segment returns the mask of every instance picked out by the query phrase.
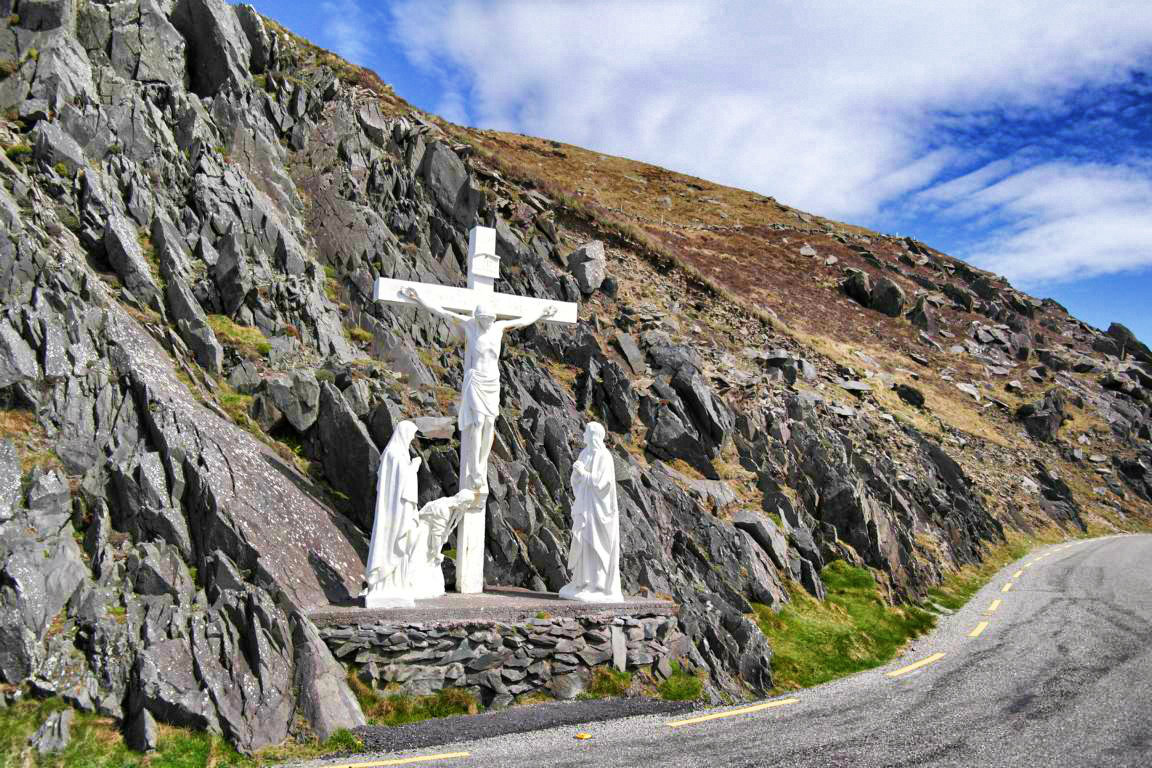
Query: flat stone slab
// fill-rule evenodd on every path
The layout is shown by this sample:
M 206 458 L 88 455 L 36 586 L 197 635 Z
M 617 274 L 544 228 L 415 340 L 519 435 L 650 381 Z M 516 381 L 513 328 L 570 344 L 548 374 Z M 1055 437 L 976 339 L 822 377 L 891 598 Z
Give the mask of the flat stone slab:
M 621 616 L 669 616 L 678 614 L 679 605 L 669 600 L 634 597 L 618 603 L 584 603 L 560 599 L 556 593 L 538 592 L 520 588 L 488 588 L 482 594 L 465 594 L 449 593 L 439 598 L 417 601 L 414 608 L 369 610 L 361 606 L 330 606 L 312 611 L 308 617 L 319 627 L 361 625 L 378 623 L 456 625 L 480 622 L 515 624 L 528 622 L 544 612 L 550 617 L 599 618 Z

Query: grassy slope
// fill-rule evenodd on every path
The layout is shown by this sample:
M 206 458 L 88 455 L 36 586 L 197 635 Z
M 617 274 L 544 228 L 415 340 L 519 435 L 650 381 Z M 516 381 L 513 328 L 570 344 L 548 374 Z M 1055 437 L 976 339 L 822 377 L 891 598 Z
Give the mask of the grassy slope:
M 837 560 L 820 572 L 828 592 L 826 602 L 817 601 L 798 588 L 791 590 L 791 602 L 776 614 L 766 606 L 757 605 L 755 618 L 773 647 L 773 670 L 778 690 L 787 690 L 808 687 L 888 663 L 899 654 L 909 641 L 933 629 L 940 611 L 957 611 L 1004 566 L 1026 555 L 1034 543 L 1047 543 L 1061 540 L 1059 532 L 1049 530 L 1033 538 L 1012 534 L 1006 542 L 990 550 L 981 564 L 957 569 L 929 592 L 922 604 L 892 606 L 870 571 Z

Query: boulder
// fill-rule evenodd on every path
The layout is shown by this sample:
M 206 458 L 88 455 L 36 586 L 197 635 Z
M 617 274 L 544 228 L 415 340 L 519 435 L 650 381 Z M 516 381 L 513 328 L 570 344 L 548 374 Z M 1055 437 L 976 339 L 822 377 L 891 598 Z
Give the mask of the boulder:
M 916 388 L 904 383 L 898 383 L 893 385 L 893 389 L 904 402 L 917 408 L 923 407 L 925 402 L 925 398 L 922 392 Z
M 311 724 L 313 732 L 323 741 L 332 736 L 337 730 L 358 728 L 367 724 L 357 699 L 349 687 L 345 670 L 336 660 L 317 632 L 316 628 L 307 618 L 298 615 L 292 618 L 296 686 L 298 693 L 298 712 Z
M 76 16 L 75 0 L 21 0 L 18 7 L 19 13 L 19 26 L 24 29 L 35 31 L 46 31 L 74 25 Z
M 846 278 L 841 282 L 840 287 L 845 294 L 861 305 L 867 307 L 871 305 L 872 299 L 872 284 L 868 273 L 855 269 L 848 269 Z
M 128 220 L 115 213 L 106 222 L 103 243 L 108 260 L 127 289 L 139 300 L 155 308 L 160 308 L 160 292 L 140 244 L 135 226 Z
M 933 309 L 928 304 L 925 295 L 918 298 L 916 303 L 912 310 L 907 314 L 907 319 L 915 326 L 930 335 L 936 335 L 939 331 L 938 323 Z
M 7 439 L 1 439 L 0 444 L 0 523 L 7 522 L 13 515 L 15 510 L 19 505 L 23 496 L 21 483 L 22 475 L 19 452 L 14 443 Z
M 898 317 L 902 314 L 906 299 L 904 289 L 887 276 L 881 276 L 872 286 L 870 307 L 875 310 L 891 317 Z
M 320 384 L 311 370 L 299 369 L 288 373 L 268 378 L 264 383 L 265 391 L 274 405 L 283 415 L 297 432 L 302 434 L 310 429 L 316 421 L 319 412 Z
M 113 7 L 113 22 L 109 52 L 113 68 L 122 76 L 149 83 L 158 83 L 182 88 L 185 74 L 185 42 L 156 0 L 139 0 L 138 4 L 121 3 Z
M 788 568 L 788 543 L 787 538 L 771 519 L 747 510 L 740 510 L 732 514 L 732 522 L 735 527 L 747 533 L 771 559 L 777 568 L 782 569 Z
M 1055 441 L 1057 434 L 1067 417 L 1065 413 L 1065 397 L 1059 390 L 1053 389 L 1048 392 L 1040 401 L 1023 405 L 1016 411 L 1016 417 L 1023 423 L 1028 434 L 1034 439 L 1049 442 Z
M 582 245 L 567 256 L 567 265 L 569 270 L 575 278 L 583 295 L 590 295 L 602 286 L 606 275 L 606 255 L 603 243 L 597 239 Z
M 482 193 L 473 183 L 466 167 L 456 152 L 443 142 L 433 142 L 426 150 L 423 159 L 421 174 L 433 197 L 443 211 L 450 216 L 462 227 L 467 227 L 472 224 L 481 200 Z
M 40 372 L 36 353 L 8 321 L 0 315 L 0 389 L 16 383 L 37 378 Z
M 179 276 L 173 275 L 168 278 L 166 286 L 166 295 L 169 312 L 182 339 L 196 358 L 197 363 L 209 373 L 215 375 L 221 371 L 223 360 L 223 350 L 207 320 L 206 316 L 191 290 Z
M 71 728 L 74 718 L 74 713 L 70 708 L 62 711 L 51 714 L 31 738 L 30 743 L 40 755 L 47 755 L 63 751 L 69 745 L 71 738 Z
M 1130 329 L 1119 323 L 1111 323 L 1106 334 L 1113 339 L 1119 348 L 1121 359 L 1127 354 L 1145 363 L 1152 363 L 1152 351 L 1136 337 Z
M 252 53 L 250 42 L 234 9 L 224 0 L 178 0 L 171 14 L 171 21 L 184 37 L 187 43 L 191 89 L 201 97 L 212 97 L 230 82 L 241 84 L 249 80 L 249 65 Z
M 241 4 L 234 7 L 236 16 L 248 40 L 251 49 L 250 68 L 253 75 L 263 74 L 269 66 L 271 52 L 271 38 L 259 13 L 249 4 Z
M 317 433 L 320 450 L 320 458 L 326 475 L 333 486 L 351 499 L 352 509 L 351 516 L 365 530 L 371 530 L 374 517 L 376 496 L 375 487 L 380 454 L 363 424 L 351 409 L 342 394 L 327 381 L 320 385 Z
M 63 165 L 71 174 L 87 166 L 87 161 L 81 146 L 55 122 L 42 121 L 37 123 L 33 131 L 34 159 L 50 166 Z

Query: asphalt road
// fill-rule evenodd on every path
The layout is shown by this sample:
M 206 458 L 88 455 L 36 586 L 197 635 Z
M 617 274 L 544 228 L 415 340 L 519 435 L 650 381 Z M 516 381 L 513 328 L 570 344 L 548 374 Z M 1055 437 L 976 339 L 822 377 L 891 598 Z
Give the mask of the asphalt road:
M 943 620 L 935 633 L 916 642 L 901 659 L 885 667 L 757 705 L 675 715 L 637 717 L 450 744 L 415 752 L 358 758 L 328 764 L 390 765 L 399 762 L 449 767 L 544 766 L 930 766 L 1152 767 L 1152 535 L 1131 535 L 1076 542 L 1042 549 L 1003 571 L 963 609 Z M 675 722 L 713 714 L 723 716 L 698 722 Z M 904 667 L 924 662 L 919 668 L 899 674 Z M 581 731 L 592 738 L 578 740 Z

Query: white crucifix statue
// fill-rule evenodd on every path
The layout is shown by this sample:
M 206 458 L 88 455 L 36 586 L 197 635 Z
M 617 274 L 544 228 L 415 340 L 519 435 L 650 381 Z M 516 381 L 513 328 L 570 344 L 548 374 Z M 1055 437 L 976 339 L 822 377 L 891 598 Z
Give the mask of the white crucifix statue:
M 496 230 L 485 227 L 474 227 L 469 236 L 466 288 L 383 278 L 376 280 L 373 299 L 385 302 L 416 305 L 442 317 L 461 329 L 465 338 L 464 376 L 457 416 L 461 437 L 459 490 L 471 490 L 475 495 L 475 500 L 461 518 L 457 535 L 457 592 L 478 594 L 484 587 L 485 508 L 487 492 L 487 463 L 492 444 L 500 397 L 499 359 L 504 331 L 527 326 L 539 321 L 573 324 L 577 322 L 577 304 L 499 293 L 493 289 L 499 274 L 499 257 L 496 253 Z

